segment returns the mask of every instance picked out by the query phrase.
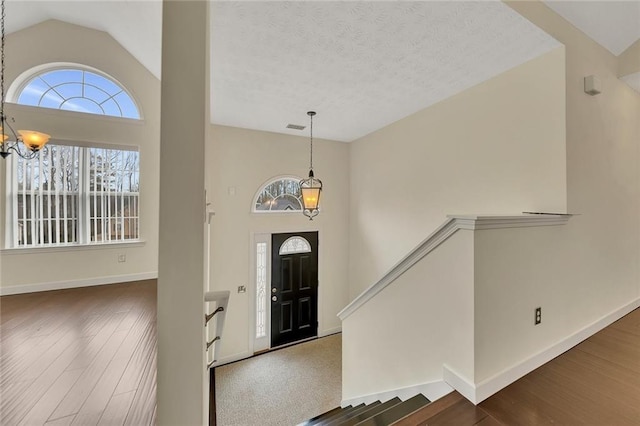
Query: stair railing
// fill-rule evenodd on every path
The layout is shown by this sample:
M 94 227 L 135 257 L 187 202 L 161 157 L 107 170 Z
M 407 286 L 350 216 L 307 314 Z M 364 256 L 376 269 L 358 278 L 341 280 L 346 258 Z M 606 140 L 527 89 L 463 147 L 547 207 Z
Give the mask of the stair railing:
M 204 297 L 205 307 L 205 312 L 210 312 L 205 314 L 204 320 L 205 326 L 205 334 L 207 357 L 207 367 L 211 368 L 217 360 L 217 344 L 221 339 L 223 334 L 224 324 L 230 293 L 230 291 L 212 291 L 205 293 Z

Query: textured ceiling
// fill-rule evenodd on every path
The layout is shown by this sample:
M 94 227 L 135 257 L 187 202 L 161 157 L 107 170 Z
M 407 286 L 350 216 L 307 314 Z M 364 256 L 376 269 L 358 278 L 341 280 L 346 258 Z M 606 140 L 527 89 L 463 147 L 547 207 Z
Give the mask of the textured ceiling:
M 590 37 L 615 55 L 619 55 L 638 39 L 640 39 L 640 0 L 614 1 L 568 1 L 546 0 L 544 3 Z
M 216 2 L 213 7 L 212 34 L 212 121 L 226 125 L 295 134 L 301 133 L 285 129 L 287 123 L 304 124 L 308 122 L 306 111 L 313 108 L 318 114 L 314 121 L 314 136 L 345 141 L 354 140 L 494 76 L 556 47 L 559 43 L 501 2 Z
M 214 2 L 212 8 L 212 122 L 220 124 L 299 135 L 308 133 L 286 129 L 287 123 L 308 125 L 307 109 L 315 109 L 319 112 L 314 121 L 314 136 L 349 142 L 533 58 L 560 44 L 501 2 L 424 1 L 420 2 L 252 2 L 238 1 L 233 2 Z M 41 1 L 9 0 L 7 7 L 7 30 L 11 32 L 48 19 L 56 19 L 108 32 L 156 76 L 160 76 L 161 4 L 158 0 L 111 0 Z

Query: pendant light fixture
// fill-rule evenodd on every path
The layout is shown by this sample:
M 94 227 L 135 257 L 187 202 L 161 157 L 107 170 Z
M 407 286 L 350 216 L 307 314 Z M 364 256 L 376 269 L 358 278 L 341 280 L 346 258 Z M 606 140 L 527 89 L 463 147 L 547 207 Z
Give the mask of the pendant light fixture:
M 35 131 L 27 130 L 22 130 L 14 131 L 5 113 L 5 92 L 4 88 L 5 76 L 5 0 L 1 0 L 0 5 L 0 157 L 7 158 L 13 151 L 23 158 L 28 159 L 36 158 L 37 154 L 49 140 L 50 136 L 46 134 Z M 26 153 L 21 147 L 21 142 L 26 148 Z
M 322 181 L 314 177 L 313 166 L 313 117 L 317 114 L 313 110 L 306 113 L 310 118 L 310 165 L 308 178 L 300 181 L 303 204 L 303 214 L 311 220 L 319 213 L 319 201 L 322 189 Z

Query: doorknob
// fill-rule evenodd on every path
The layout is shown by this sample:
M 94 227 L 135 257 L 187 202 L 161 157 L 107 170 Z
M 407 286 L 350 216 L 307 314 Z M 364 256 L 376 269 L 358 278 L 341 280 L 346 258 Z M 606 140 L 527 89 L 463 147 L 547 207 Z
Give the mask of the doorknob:
M 275 296 L 272 296 L 272 301 L 275 302 L 277 301 L 277 296 L 273 295 Z
M 272 289 L 272 293 L 276 293 L 277 292 L 277 288 L 273 287 Z

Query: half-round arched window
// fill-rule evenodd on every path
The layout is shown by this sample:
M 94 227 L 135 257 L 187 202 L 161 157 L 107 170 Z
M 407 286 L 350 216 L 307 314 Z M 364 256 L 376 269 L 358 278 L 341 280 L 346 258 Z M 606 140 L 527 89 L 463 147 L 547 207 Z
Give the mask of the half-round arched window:
M 270 212 L 298 212 L 302 211 L 302 202 L 299 182 L 301 178 L 293 176 L 282 176 L 271 180 L 262 186 L 254 198 L 252 211 L 257 213 Z
M 279 255 L 307 253 L 311 252 L 311 246 L 308 241 L 304 238 L 299 236 L 289 237 L 280 247 L 279 250 Z
M 109 76 L 92 69 L 87 69 L 76 66 L 68 66 L 44 69 L 24 80 L 13 97 L 17 104 L 72 111 L 135 119 L 140 119 L 140 112 L 135 102 L 126 89 Z

